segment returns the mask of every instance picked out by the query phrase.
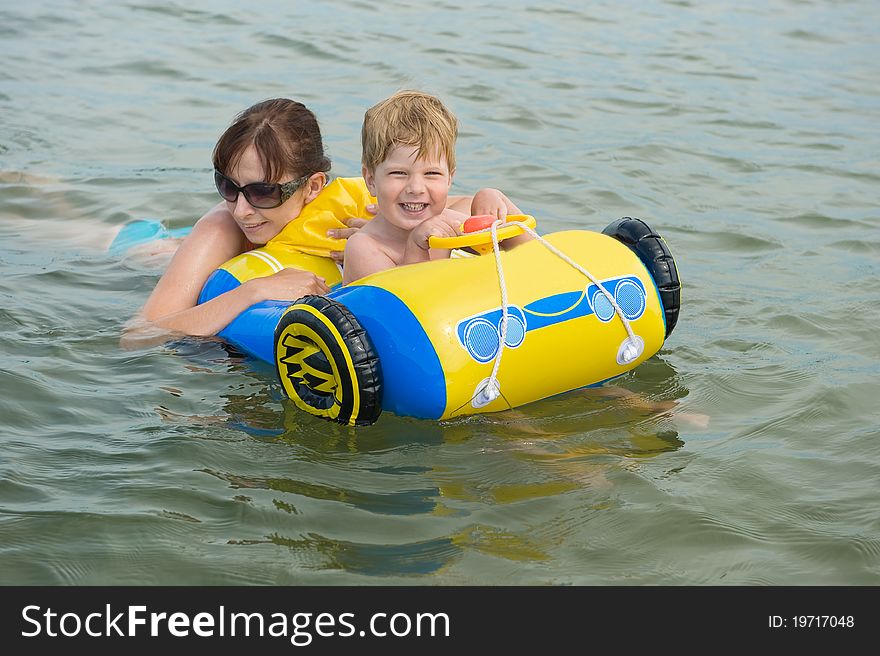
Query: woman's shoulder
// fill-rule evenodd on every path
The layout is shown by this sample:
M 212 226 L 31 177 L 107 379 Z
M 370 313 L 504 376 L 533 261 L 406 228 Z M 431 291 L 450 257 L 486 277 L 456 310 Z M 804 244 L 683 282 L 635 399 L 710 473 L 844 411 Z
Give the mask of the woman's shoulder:
M 232 215 L 227 208 L 225 203 L 219 203 L 208 211 L 197 221 L 195 225 L 203 230 L 224 230 L 237 229 L 237 225 Z
M 191 236 L 197 241 L 214 242 L 221 242 L 240 252 L 252 249 L 256 246 L 250 243 L 245 237 L 238 225 L 224 203 L 220 203 L 204 214 L 196 223 Z

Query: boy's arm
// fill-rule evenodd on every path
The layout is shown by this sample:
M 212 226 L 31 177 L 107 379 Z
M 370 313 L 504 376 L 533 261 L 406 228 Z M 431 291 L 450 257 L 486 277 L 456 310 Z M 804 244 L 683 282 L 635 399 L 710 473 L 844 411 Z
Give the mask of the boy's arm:
M 472 196 L 448 196 L 447 201 L 446 208 L 457 211 L 469 217 L 472 203 L 474 197 Z
M 368 234 L 358 232 L 347 239 L 344 254 L 343 285 L 347 284 L 373 273 L 394 267 L 396 264 L 389 255 L 384 252 L 379 243 Z

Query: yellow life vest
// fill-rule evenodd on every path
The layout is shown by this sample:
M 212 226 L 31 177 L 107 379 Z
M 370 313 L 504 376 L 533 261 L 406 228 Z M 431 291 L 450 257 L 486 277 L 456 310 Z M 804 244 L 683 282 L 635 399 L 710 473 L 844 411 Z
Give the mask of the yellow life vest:
M 325 186 L 318 196 L 304 207 L 300 215 L 285 226 L 279 234 L 267 243 L 265 247 L 273 251 L 291 249 L 302 253 L 323 257 L 329 257 L 330 251 L 340 251 L 344 249 L 345 240 L 328 237 L 326 232 L 331 229 L 347 228 L 342 219 L 354 217 L 371 218 L 366 211 L 366 205 L 377 202 L 370 194 L 362 177 L 337 178 Z

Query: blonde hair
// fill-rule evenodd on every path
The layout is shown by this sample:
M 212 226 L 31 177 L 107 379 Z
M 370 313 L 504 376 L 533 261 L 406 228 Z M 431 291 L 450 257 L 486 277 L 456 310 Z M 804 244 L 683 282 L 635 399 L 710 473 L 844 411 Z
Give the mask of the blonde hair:
M 450 173 L 455 170 L 455 144 L 458 132 L 458 120 L 435 96 L 412 90 L 402 90 L 373 106 L 365 113 L 361 136 L 362 144 L 362 165 L 371 172 L 387 158 L 391 150 L 400 145 L 417 147 L 419 160 L 438 152 L 445 156 Z

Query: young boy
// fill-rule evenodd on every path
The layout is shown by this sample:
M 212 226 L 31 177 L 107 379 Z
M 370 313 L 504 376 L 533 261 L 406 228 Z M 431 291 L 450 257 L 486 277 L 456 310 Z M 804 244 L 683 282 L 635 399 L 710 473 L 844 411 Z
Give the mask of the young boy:
M 347 240 L 344 257 L 343 285 L 366 276 L 396 266 L 449 257 L 449 250 L 428 249 L 429 236 L 456 236 L 460 225 L 469 215 L 490 214 L 501 218 L 522 212 L 498 189 L 484 188 L 477 192 L 469 204 L 468 197 L 448 197 L 455 169 L 455 145 L 458 129 L 456 117 L 434 96 L 415 91 L 400 91 L 366 111 L 362 131 L 362 173 L 370 193 L 377 198 L 378 212 L 370 222 Z M 507 248 L 529 237 L 523 235 L 504 241 Z

